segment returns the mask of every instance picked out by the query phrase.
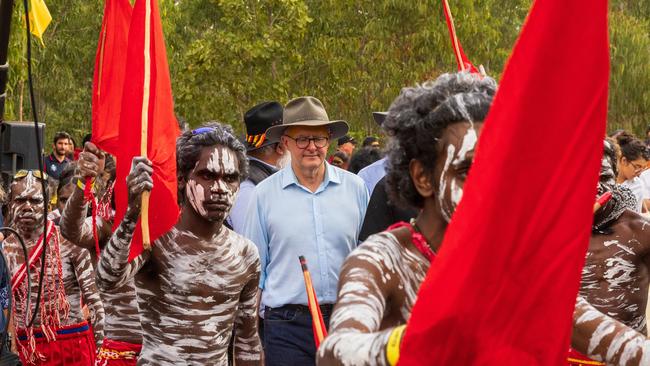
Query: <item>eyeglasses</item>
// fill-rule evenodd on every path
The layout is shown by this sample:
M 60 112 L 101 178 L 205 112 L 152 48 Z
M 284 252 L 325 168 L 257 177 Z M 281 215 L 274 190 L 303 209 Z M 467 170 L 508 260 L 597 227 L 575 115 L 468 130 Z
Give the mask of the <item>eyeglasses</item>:
M 39 179 L 46 180 L 48 180 L 48 177 L 47 173 L 43 172 L 42 171 L 42 175 L 40 170 L 20 170 L 15 173 L 13 178 L 16 179 L 20 179 L 26 177 L 30 172 L 34 176 Z
M 646 169 L 646 165 L 634 163 L 635 162 L 630 161 L 629 163 L 633 168 L 635 172 L 642 171 Z
M 302 137 L 295 138 L 288 135 L 283 135 L 295 141 L 296 145 L 299 149 L 305 149 L 309 146 L 311 141 L 313 141 L 316 148 L 322 148 L 326 147 L 329 141 L 329 138 L 320 136 L 312 137 Z

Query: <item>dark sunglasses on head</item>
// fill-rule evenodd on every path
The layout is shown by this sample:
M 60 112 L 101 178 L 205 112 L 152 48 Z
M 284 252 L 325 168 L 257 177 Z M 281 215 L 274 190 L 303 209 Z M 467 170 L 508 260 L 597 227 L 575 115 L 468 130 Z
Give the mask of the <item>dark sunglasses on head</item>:
M 24 170 L 20 170 L 15 173 L 13 178 L 16 179 L 20 179 L 25 177 L 31 172 L 35 177 L 39 179 L 46 180 L 48 179 L 48 174 L 39 170 L 26 170 L 22 169 Z

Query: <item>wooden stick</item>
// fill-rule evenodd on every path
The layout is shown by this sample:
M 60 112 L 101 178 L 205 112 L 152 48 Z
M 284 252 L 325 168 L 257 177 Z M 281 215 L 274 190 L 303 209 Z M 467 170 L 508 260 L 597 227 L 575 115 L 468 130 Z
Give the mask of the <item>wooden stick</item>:
M 147 157 L 148 153 L 148 123 L 150 99 L 151 57 L 150 53 L 151 35 L 151 0 L 147 0 L 145 7 L 145 22 L 144 57 L 144 73 L 143 90 L 142 113 L 141 136 L 141 156 Z M 143 247 L 146 250 L 150 249 L 151 245 L 149 227 L 149 206 L 150 192 L 144 192 L 142 196 L 141 222 Z
M 327 332 L 319 305 L 308 268 L 307 267 L 306 260 L 303 256 L 299 256 L 304 278 L 308 301 L 308 305 L 312 318 L 312 323 L 316 348 L 318 348 L 320 344 L 327 335 Z

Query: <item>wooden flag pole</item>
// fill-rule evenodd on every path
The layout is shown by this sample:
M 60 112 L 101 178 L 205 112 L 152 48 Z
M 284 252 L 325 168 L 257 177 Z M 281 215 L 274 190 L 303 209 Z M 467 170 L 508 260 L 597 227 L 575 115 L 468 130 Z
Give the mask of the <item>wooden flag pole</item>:
M 150 97 L 151 59 L 150 49 L 151 41 L 151 0 L 146 0 L 145 11 L 145 28 L 144 51 L 144 73 L 142 111 L 141 138 L 141 156 L 147 157 L 148 153 L 148 133 Z M 142 196 L 141 209 L 141 221 L 143 248 L 147 251 L 151 246 L 149 228 L 149 206 L 150 192 L 144 192 Z

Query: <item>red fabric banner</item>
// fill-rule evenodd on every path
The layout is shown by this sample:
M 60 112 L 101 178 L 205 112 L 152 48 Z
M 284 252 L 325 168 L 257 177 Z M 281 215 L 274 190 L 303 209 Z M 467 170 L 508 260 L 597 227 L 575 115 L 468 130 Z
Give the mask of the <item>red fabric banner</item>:
M 106 0 L 103 19 L 95 61 L 92 98 L 92 141 L 103 150 L 115 155 L 118 147 L 119 123 L 126 62 L 123 51 L 127 48 L 129 27 L 132 13 L 132 7 L 129 0 Z
M 137 0 L 134 5 L 126 55 L 126 76 L 122 96 L 119 142 L 119 150 L 117 154 L 117 174 L 115 190 L 116 206 L 115 225 L 119 224 L 125 213 L 128 202 L 126 182 L 126 177 L 130 172 L 132 158 L 141 155 L 141 135 L 144 120 L 147 130 L 147 157 L 152 161 L 154 170 L 153 179 L 154 183 L 148 211 L 151 243 L 166 232 L 176 223 L 178 216 L 175 143 L 180 131 L 174 112 L 169 69 L 157 0 Z M 134 258 L 142 252 L 142 233 L 139 221 L 132 241 L 130 259 Z
M 572 316 L 589 239 L 606 123 L 609 70 L 606 0 L 546 0 L 535 2 L 506 69 L 493 106 L 483 128 L 474 164 L 464 188 L 464 196 L 449 226 L 441 249 L 422 286 L 407 327 L 401 350 L 400 365 L 565 365 L 570 339 Z

